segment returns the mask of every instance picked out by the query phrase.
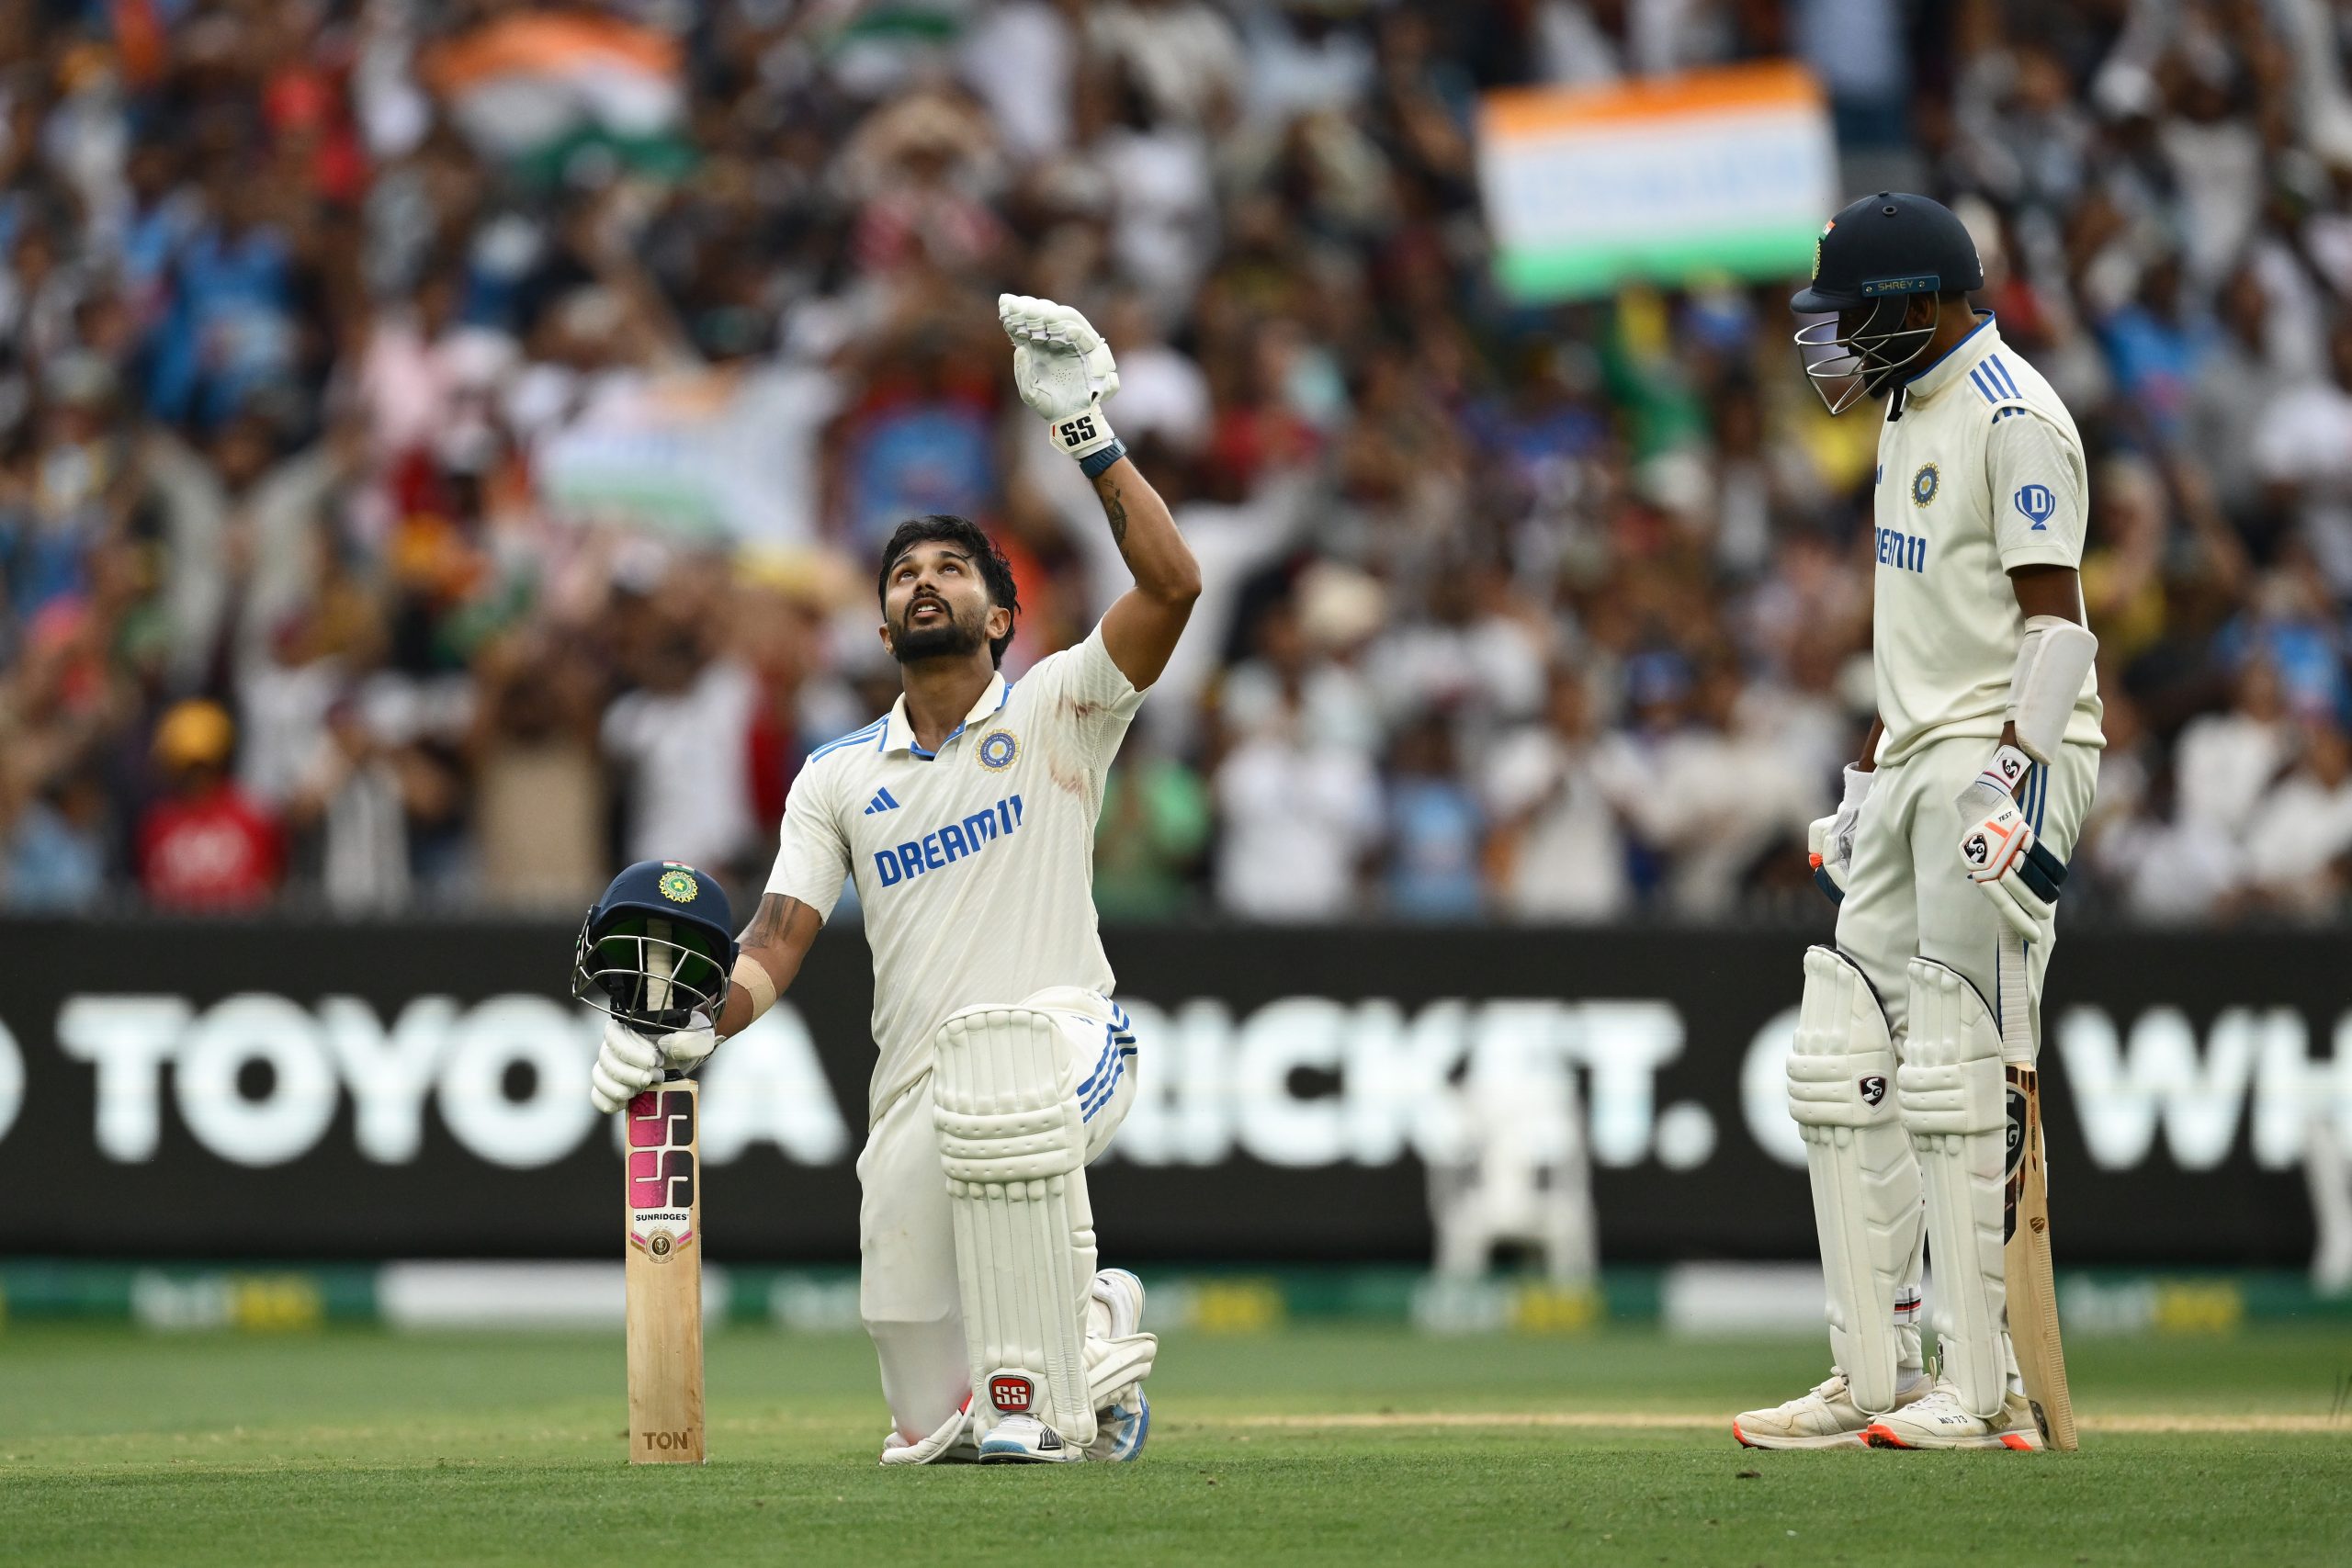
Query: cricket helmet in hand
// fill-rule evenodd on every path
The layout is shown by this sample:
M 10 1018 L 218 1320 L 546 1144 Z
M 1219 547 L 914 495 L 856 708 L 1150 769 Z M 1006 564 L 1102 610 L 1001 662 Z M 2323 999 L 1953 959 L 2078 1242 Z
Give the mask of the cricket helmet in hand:
M 683 863 L 645 861 L 621 871 L 588 912 L 576 942 L 572 989 L 574 996 L 649 1033 L 691 1028 L 695 1012 L 715 1023 L 726 1000 L 738 952 L 729 900 L 716 878 Z
M 1975 242 L 1957 214 L 1929 197 L 1905 193 L 1880 192 L 1851 203 L 1831 218 L 1817 242 L 1813 276 L 1791 299 L 1792 310 L 1804 315 L 1834 313 L 1833 319 L 1811 322 L 1795 334 L 1809 377 L 1834 415 L 1865 396 L 1883 396 L 1926 350 L 1936 333 L 1940 304 L 1920 324 L 1910 318 L 1912 300 L 1980 289 L 1985 279 Z

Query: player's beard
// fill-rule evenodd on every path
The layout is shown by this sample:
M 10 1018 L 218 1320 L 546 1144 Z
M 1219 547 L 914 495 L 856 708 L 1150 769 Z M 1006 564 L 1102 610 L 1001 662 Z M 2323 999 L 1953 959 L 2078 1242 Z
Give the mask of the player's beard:
M 967 625 L 959 618 L 955 606 L 944 600 L 937 601 L 943 612 L 939 619 L 920 627 L 910 623 L 914 605 L 911 602 L 892 630 L 891 650 L 895 659 L 903 665 L 944 657 L 967 657 L 976 651 L 985 640 L 985 620 Z

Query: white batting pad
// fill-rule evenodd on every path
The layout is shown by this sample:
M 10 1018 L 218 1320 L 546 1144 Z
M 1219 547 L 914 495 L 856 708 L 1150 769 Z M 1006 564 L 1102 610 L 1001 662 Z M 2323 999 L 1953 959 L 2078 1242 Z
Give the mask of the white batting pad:
M 1833 1352 L 1860 1409 L 1878 1415 L 1893 1409 L 1905 1326 L 1917 1311 L 1912 1264 L 1920 1219 L 1920 1175 L 1896 1107 L 1894 1056 L 1884 1015 L 1861 971 L 1835 950 L 1816 945 L 1807 951 L 1798 1026 L 1788 1066 L 1789 1105 L 1804 1138 L 1822 1258 Z
M 1968 1412 L 1987 1417 L 2002 1410 L 2008 1358 L 2005 1323 L 2004 1193 L 2008 1124 L 2000 1037 L 1987 1004 L 1973 984 L 1958 972 L 1934 960 L 1913 958 L 1908 964 L 1909 1037 L 1898 1084 L 1902 1118 L 1917 1154 L 1925 1184 L 1929 1247 L 1937 1273 L 1931 1318 L 1941 1337 L 1944 1376 L 1955 1385 Z
M 1053 1018 L 1023 1008 L 967 1009 L 946 1020 L 935 1039 L 933 1104 L 955 1230 L 958 1280 L 973 1378 L 973 1416 L 981 1434 L 1005 1415 L 1035 1415 L 1078 1449 L 1088 1446 L 1096 1434 L 1083 1328 L 1097 1257 L 1084 1166 L 1087 1133 Z

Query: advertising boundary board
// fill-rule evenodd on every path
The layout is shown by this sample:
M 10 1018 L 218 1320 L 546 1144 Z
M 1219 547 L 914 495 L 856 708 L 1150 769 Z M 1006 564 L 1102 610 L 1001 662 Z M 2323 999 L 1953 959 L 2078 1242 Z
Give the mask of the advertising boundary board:
M 1141 1042 L 1139 1102 L 1093 1186 L 1107 1257 L 1268 1263 L 1427 1258 L 1430 1243 L 1424 1158 L 1459 1158 L 1469 1136 L 1463 1081 L 1490 1072 L 1573 1115 L 1590 1154 L 1604 1259 L 1800 1258 L 1812 1247 L 1804 1185 L 1781 1102 L 1778 1056 L 1793 1017 L 1804 931 L 1649 928 L 1122 926 L 1104 934 Z M 595 1019 L 563 995 L 572 931 L 556 922 L 38 922 L 0 923 L 0 1176 L 16 1200 L 0 1212 L 0 1253 L 19 1257 L 138 1258 L 600 1258 L 612 1252 L 612 1141 L 585 1103 Z M 2064 937 L 2044 1024 L 2054 1234 L 2062 1265 L 2301 1266 L 2312 1244 L 2301 1152 L 2321 1119 L 2352 1147 L 2352 945 L 2335 931 L 2148 933 L 2090 929 Z M 871 979 L 860 934 L 824 933 L 787 1000 L 757 1032 L 721 1049 L 707 1077 L 706 1222 L 714 1261 L 828 1262 L 854 1258 Z

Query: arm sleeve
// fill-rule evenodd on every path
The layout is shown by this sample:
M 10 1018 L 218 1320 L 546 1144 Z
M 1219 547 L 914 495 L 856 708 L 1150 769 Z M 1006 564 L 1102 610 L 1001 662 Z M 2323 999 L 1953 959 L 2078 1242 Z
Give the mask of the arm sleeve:
M 1996 547 L 2005 571 L 2031 564 L 2080 568 L 2084 543 L 2087 487 L 2081 458 L 2051 422 L 2030 411 L 1998 410 L 1990 434 L 1987 461 Z
M 780 830 L 780 847 L 764 891 L 796 899 L 816 910 L 821 919 L 829 919 L 839 899 L 850 869 L 848 842 L 830 806 L 830 794 L 816 768 L 804 765 L 789 791 Z

